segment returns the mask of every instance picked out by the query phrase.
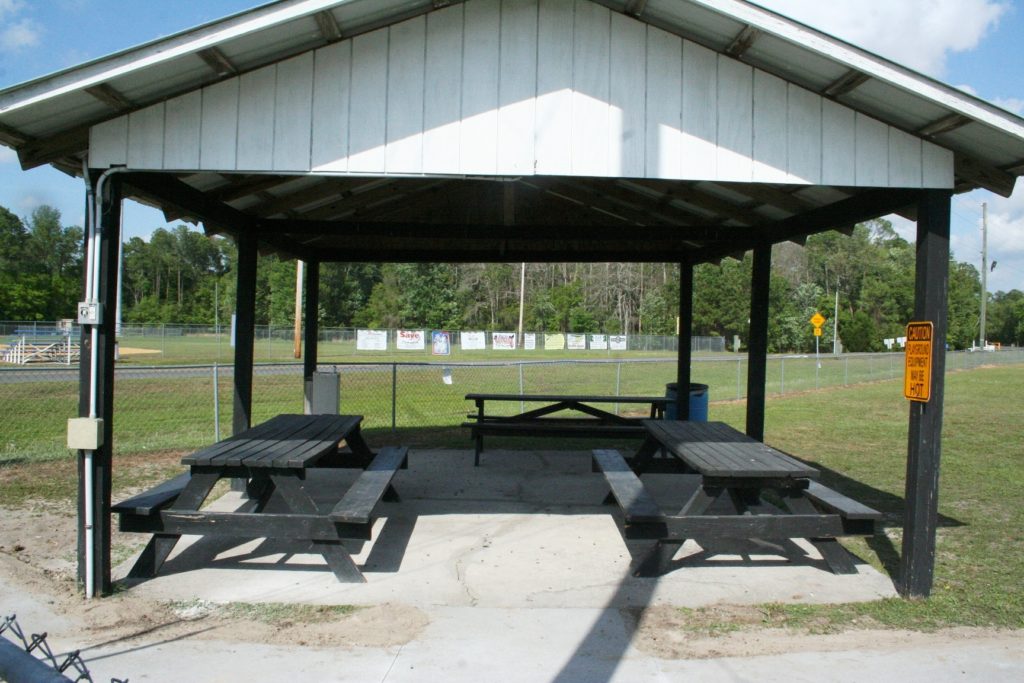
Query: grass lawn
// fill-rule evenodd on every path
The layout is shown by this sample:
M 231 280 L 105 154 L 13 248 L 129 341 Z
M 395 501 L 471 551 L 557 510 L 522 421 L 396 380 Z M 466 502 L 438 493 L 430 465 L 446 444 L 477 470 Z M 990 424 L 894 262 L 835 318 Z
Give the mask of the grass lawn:
M 848 627 L 883 626 L 926 630 L 955 625 L 1024 628 L 1024 509 L 1016 495 L 1024 488 L 1024 394 L 1024 364 L 949 373 L 947 377 L 939 504 L 939 529 L 933 597 L 926 600 L 891 600 L 839 605 L 762 605 L 761 624 L 824 631 Z M 895 575 L 900 553 L 908 412 L 899 381 L 887 381 L 795 393 L 768 400 L 766 441 L 811 462 L 822 470 L 822 482 L 886 513 L 884 527 L 874 538 L 843 540 L 847 547 L 883 572 Z M 73 458 L 67 457 L 36 461 L 15 461 L 0 467 L 0 507 L 26 506 L 42 499 L 72 510 L 77 472 Z M 415 446 L 470 446 L 466 434 L 451 424 L 446 407 L 442 418 L 423 407 L 428 393 L 403 407 L 407 426 L 396 433 L 381 425 L 366 430 L 371 445 L 397 441 Z M 122 447 L 114 458 L 115 492 L 161 480 L 177 469 L 180 451 L 192 445 L 179 443 L 177 449 L 131 454 Z M 743 401 L 714 401 L 709 417 L 743 427 L 745 407 Z M 688 610 L 694 629 L 721 632 L 736 627 L 709 610 Z M 467 373 L 459 384 L 450 410 L 467 411 L 462 395 L 484 380 Z M 410 391 L 436 392 L 441 385 L 433 375 L 419 383 L 411 376 L 404 378 Z M 165 388 L 177 403 L 154 414 L 188 410 L 195 399 Z M 560 375 L 551 370 L 526 389 L 538 392 L 559 384 Z M 297 411 L 290 390 L 280 407 Z M 530 440 L 510 441 L 505 445 L 529 449 Z M 612 378 L 603 373 L 592 381 L 604 385 Z M 566 447 L 592 447 L 593 443 L 565 442 Z M 270 383 L 295 379 L 270 377 L 259 380 Z M 637 379 L 636 387 L 662 378 Z M 269 414 L 279 410 L 274 403 L 265 407 Z M 171 448 L 170 438 L 158 448 Z

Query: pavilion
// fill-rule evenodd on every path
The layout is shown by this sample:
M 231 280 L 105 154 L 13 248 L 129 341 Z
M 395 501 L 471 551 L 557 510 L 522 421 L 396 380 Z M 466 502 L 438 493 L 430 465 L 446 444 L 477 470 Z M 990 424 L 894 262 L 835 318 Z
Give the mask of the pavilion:
M 201 222 L 206 232 L 228 234 L 239 245 L 233 430 L 250 426 L 256 257 L 262 249 L 306 261 L 306 378 L 316 370 L 318 265 L 322 262 L 675 262 L 680 264 L 679 385 L 689 384 L 694 265 L 753 251 L 746 432 L 763 439 L 769 279 L 772 245 L 896 212 L 917 221 L 915 320 L 934 323 L 931 400 L 910 404 L 904 537 L 899 589 L 906 596 L 928 595 L 933 576 L 942 411 L 951 196 L 978 187 L 1009 197 L 1024 168 L 1024 120 L 982 100 L 743 0 L 281 0 L 0 91 L 0 142 L 16 150 L 23 169 L 48 164 L 85 180 L 87 269 L 84 295 L 80 414 L 102 430 L 95 448 L 80 451 L 80 572 L 89 594 L 109 592 L 115 293 L 121 202 L 127 197 L 161 208 L 168 218 Z

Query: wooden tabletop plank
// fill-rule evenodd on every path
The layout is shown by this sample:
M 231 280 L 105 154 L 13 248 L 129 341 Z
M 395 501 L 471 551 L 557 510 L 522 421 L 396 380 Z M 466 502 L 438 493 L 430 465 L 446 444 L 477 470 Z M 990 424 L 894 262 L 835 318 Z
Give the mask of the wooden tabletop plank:
M 271 434 L 279 430 L 285 423 L 283 416 L 279 415 L 265 422 L 199 450 L 182 458 L 182 463 L 188 465 L 207 465 L 215 458 L 225 455 L 235 450 L 247 448 L 253 438 Z
M 766 445 L 721 422 L 704 423 L 683 421 L 643 420 L 644 427 L 653 438 L 682 459 L 690 467 L 705 476 L 722 477 L 777 478 L 794 477 L 817 478 L 818 471 L 788 455 Z
M 672 399 L 662 396 L 622 396 L 592 395 L 564 395 L 542 394 L 503 394 L 481 393 L 471 393 L 464 396 L 468 400 L 501 401 L 530 402 L 560 402 L 564 401 L 582 403 L 644 403 L 665 404 Z
M 318 457 L 326 450 L 332 447 L 331 443 L 325 441 L 335 436 L 334 446 L 341 437 L 335 426 L 339 421 L 334 415 L 318 415 L 316 416 L 296 416 L 292 423 L 297 426 L 297 430 L 273 443 L 254 451 L 250 456 L 243 460 L 241 464 L 247 467 L 286 467 L 286 461 L 294 455 L 303 456 L 314 449 L 318 451 L 318 455 L 308 457 Z M 304 462 L 306 457 L 299 457 L 300 462 Z
M 304 448 L 295 450 L 282 458 L 278 458 L 274 466 L 283 467 L 306 467 L 324 455 L 337 448 L 341 440 L 350 438 L 354 431 L 358 430 L 362 417 L 358 415 L 337 416 L 317 442 L 312 441 Z
M 268 434 L 262 434 L 254 438 L 249 439 L 244 448 L 234 450 L 224 457 L 214 458 L 209 464 L 217 466 L 239 466 L 251 459 L 256 462 L 263 453 L 284 441 L 301 432 L 306 423 L 293 419 L 300 416 L 290 415 L 281 415 L 280 429 Z

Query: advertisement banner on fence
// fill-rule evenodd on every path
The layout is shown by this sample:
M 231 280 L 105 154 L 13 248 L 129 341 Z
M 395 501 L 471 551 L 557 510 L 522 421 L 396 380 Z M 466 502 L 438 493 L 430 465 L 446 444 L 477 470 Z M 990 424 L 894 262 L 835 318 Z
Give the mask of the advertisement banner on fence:
M 432 355 L 441 355 L 445 356 L 450 355 L 451 351 L 450 333 L 446 331 L 433 331 L 431 335 Z
M 423 350 L 425 347 L 425 334 L 423 330 L 397 330 L 397 350 Z
M 387 351 L 387 346 L 388 334 L 387 330 L 369 330 L 359 329 L 357 332 L 357 350 L 378 351 Z
M 460 342 L 462 350 L 485 350 L 486 346 L 486 337 L 484 331 L 460 332 Z
M 565 335 L 561 334 L 545 334 L 544 339 L 544 350 L 563 350 L 565 347 Z
M 517 346 L 516 332 L 492 332 L 492 348 L 495 350 L 515 350 Z
M 610 345 L 611 350 L 627 350 L 627 337 L 624 335 L 613 335 L 609 337 Z
M 607 350 L 608 346 L 607 340 L 607 336 L 602 334 L 595 334 L 590 336 L 590 349 L 595 350 Z
M 587 347 L 586 342 L 586 334 L 573 334 L 571 333 L 566 335 L 568 350 L 586 350 Z
M 536 350 L 536 333 L 524 333 L 524 350 Z

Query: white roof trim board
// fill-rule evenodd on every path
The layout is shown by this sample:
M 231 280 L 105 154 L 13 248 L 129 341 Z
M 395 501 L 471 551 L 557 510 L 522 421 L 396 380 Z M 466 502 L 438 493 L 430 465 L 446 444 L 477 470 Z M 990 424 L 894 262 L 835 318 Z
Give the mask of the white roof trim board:
M 89 127 L 130 113 L 143 124 L 141 110 L 217 83 L 299 55 L 344 38 L 349 38 L 423 14 L 444 14 L 455 2 L 423 0 L 281 0 L 190 30 L 16 86 L 0 90 L 0 142 L 18 150 L 25 168 L 47 162 L 72 170 L 87 148 Z M 808 89 L 857 113 L 875 119 L 901 134 L 909 133 L 927 149 L 931 142 L 955 153 L 957 191 L 981 186 L 1009 196 L 1016 176 L 1024 174 L 1024 120 L 972 96 L 743 0 L 649 0 L 641 3 L 625 0 L 574 0 L 576 14 L 594 15 L 593 5 L 603 5 L 616 16 L 628 12 L 642 21 Z M 467 15 L 489 6 L 509 13 L 525 4 L 518 0 L 467 0 Z M 827 83 L 853 77 L 854 87 L 828 92 Z M 222 60 L 235 74 L 212 71 L 210 61 Z M 539 11 L 569 4 L 569 0 L 543 1 Z M 868 81 L 861 96 L 854 88 Z M 610 44 L 612 51 L 624 48 L 622 44 Z M 337 30 L 324 30 L 324 21 Z

